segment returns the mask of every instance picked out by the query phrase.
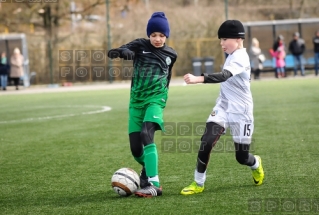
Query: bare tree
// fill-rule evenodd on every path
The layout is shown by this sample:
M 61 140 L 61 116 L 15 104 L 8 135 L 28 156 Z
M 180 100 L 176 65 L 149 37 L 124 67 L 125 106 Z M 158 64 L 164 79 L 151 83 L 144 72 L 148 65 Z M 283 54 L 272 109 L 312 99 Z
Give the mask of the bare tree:
M 300 18 L 302 18 L 304 13 L 305 3 L 306 5 L 306 0 L 302 0 L 300 4 L 299 17 Z

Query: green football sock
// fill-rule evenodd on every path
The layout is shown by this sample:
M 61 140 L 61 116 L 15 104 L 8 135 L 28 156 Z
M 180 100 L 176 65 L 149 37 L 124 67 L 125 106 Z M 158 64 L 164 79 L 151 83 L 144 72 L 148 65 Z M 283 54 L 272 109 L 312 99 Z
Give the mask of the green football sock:
M 144 163 L 145 153 L 143 150 L 143 154 L 139 157 L 134 157 L 134 158 L 137 162 L 143 166 L 144 166 Z
M 158 176 L 158 156 L 157 149 L 155 143 L 153 143 L 144 147 L 144 152 L 145 156 L 144 161 L 145 165 L 146 173 L 147 176 L 152 178 L 153 177 Z M 157 181 L 149 181 L 153 183 L 153 185 L 159 187 L 159 182 Z

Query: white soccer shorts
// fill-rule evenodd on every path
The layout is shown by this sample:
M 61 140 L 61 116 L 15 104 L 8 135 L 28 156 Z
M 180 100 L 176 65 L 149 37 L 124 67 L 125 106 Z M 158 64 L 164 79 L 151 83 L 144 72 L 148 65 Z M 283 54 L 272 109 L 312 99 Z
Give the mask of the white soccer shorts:
M 207 122 L 214 122 L 220 125 L 225 128 L 225 133 L 228 128 L 230 128 L 230 134 L 232 135 L 233 139 L 234 142 L 239 143 L 246 144 L 250 144 L 252 140 L 252 136 L 254 129 L 254 120 L 253 115 L 251 112 L 250 114 L 230 113 L 225 112 L 223 109 L 215 107 L 212 112 L 209 116 L 207 120 Z

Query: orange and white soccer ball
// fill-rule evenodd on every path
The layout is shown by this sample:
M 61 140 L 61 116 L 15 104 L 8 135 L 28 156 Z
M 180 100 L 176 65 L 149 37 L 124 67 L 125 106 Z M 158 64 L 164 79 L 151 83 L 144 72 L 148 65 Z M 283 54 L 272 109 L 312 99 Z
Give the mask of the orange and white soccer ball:
M 139 176 L 133 169 L 129 168 L 121 168 L 114 173 L 111 180 L 111 184 L 113 188 L 114 191 L 121 196 L 129 196 L 135 192 L 139 187 L 140 185 L 140 181 Z

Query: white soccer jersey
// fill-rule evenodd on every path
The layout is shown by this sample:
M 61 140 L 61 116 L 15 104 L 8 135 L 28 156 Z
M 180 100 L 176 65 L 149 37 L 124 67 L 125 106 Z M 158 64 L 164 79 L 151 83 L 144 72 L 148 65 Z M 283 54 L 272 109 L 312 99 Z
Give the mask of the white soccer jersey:
M 221 83 L 220 90 L 220 94 L 216 102 L 216 106 L 221 108 L 230 113 L 240 113 L 245 114 L 253 112 L 253 101 L 251 92 L 250 87 L 250 78 L 251 72 L 249 56 L 248 55 L 245 48 L 237 50 L 228 56 L 224 65 L 222 68 L 231 72 L 233 76 Z

